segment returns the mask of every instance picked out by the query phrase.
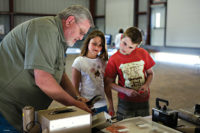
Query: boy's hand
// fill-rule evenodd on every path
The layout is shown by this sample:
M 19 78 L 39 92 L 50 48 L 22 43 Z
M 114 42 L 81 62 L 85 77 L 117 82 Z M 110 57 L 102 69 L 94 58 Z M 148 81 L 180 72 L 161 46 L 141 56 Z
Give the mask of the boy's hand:
M 134 97 L 140 94 L 135 90 L 133 89 L 126 88 L 125 94 L 130 97 Z
M 141 95 L 139 96 L 146 97 L 148 94 L 148 86 L 144 85 L 142 86 L 141 87 L 138 91 L 138 93 Z

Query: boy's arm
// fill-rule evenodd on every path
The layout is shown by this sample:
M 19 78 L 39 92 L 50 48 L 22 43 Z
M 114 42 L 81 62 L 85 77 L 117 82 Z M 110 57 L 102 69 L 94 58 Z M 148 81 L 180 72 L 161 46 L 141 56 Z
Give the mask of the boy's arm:
M 109 110 L 109 111 L 113 111 L 114 114 L 113 102 L 112 98 L 112 94 L 111 90 L 113 89 L 121 93 L 123 93 L 128 96 L 130 97 L 134 97 L 138 95 L 139 95 L 138 92 L 132 89 L 130 89 L 123 87 L 120 86 L 115 83 L 115 79 L 109 78 L 110 77 L 105 77 L 105 82 L 104 80 L 105 86 L 105 92 L 108 99 L 109 105 L 110 103 Z
M 148 88 L 149 87 L 152 81 L 154 73 L 153 72 L 152 68 L 151 68 L 146 71 L 147 75 L 147 80 L 146 78 L 145 84 Z
M 152 81 L 154 73 L 153 72 L 152 68 L 151 68 L 146 71 L 147 77 L 147 78 L 143 86 L 140 86 L 142 87 L 138 90 L 144 91 L 144 93 L 148 94 L 148 89 Z
M 120 86 L 113 82 L 109 82 L 109 81 L 113 81 L 109 78 L 107 77 L 104 79 L 108 81 L 107 86 L 111 89 L 113 89 L 121 93 L 123 93 L 128 96 L 130 97 L 134 97 L 138 95 L 138 92 L 132 89 L 127 88 Z

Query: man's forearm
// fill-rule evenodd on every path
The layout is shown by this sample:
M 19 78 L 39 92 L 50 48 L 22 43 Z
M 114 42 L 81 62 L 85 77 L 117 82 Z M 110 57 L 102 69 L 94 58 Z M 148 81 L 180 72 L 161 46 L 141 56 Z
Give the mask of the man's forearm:
M 64 90 L 57 82 L 52 75 L 44 71 L 40 70 L 34 70 L 35 80 L 37 86 L 47 95 L 53 99 L 65 105 L 72 105 L 76 104 L 76 100 L 74 98 L 64 91 Z
M 75 98 L 77 97 L 75 96 L 79 96 L 79 94 L 75 89 L 72 83 L 66 74 L 64 73 L 62 78 L 61 85 L 64 89 L 66 91 L 72 96 Z

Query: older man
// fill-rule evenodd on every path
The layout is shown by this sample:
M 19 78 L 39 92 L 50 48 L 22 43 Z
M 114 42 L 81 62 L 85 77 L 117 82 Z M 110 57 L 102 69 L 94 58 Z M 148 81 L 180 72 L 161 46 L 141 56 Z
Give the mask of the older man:
M 83 37 L 94 24 L 90 12 L 85 8 L 79 5 L 75 5 L 67 8 L 54 17 L 42 17 L 30 20 L 19 25 L 7 34 L 0 44 L 0 119 L 9 123 L 5 126 L 0 123 L 0 128 L 5 127 L 9 130 L 13 127 L 19 131 L 22 129 L 22 108 L 27 105 L 31 105 L 37 110 L 46 109 L 54 99 L 55 100 L 65 105 L 71 105 L 76 106 L 88 112 L 92 111 L 87 107 L 85 103 L 79 101 L 73 98 L 77 95 L 72 91 L 74 90 L 71 82 L 65 72 L 65 52 L 68 46 L 73 46 L 76 41 L 82 39 Z M 67 92 L 66 91 L 70 92 L 70 96 Z

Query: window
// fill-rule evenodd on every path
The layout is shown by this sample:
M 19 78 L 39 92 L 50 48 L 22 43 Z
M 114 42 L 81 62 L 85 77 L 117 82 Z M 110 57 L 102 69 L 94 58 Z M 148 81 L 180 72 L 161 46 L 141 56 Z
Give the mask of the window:
M 157 12 L 156 15 L 156 21 L 155 26 L 156 28 L 160 28 L 161 17 L 161 13 Z

